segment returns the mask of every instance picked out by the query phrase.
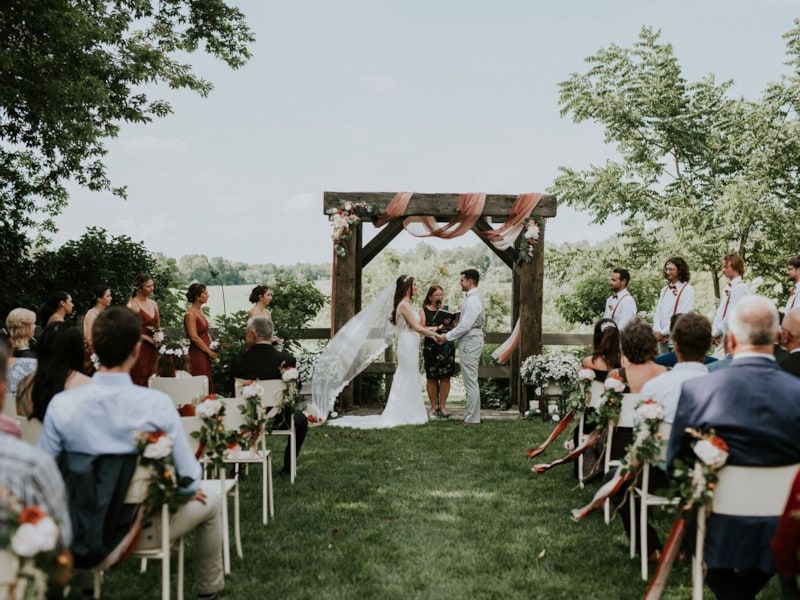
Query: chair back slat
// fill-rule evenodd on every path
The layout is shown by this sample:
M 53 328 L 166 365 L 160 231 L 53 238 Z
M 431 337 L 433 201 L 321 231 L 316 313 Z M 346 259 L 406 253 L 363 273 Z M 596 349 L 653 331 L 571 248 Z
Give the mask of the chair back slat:
M 600 404 L 601 404 L 603 399 L 602 395 L 605 390 L 603 382 L 596 381 L 592 381 L 588 388 L 589 396 L 588 405 L 590 408 L 597 409 Z
M 237 378 L 235 381 L 235 389 L 237 398 L 241 397 L 243 388 L 249 384 L 254 382 L 259 384 L 263 390 L 262 399 L 262 405 L 268 407 L 276 406 L 282 402 L 282 394 L 287 386 L 285 382 L 279 379 L 273 380 L 248 380 Z
M 616 427 L 632 428 L 635 424 L 636 406 L 642 399 L 640 394 L 626 393 L 622 398 L 620 414 Z
M 21 429 L 23 440 L 33 445 L 36 445 L 42 432 L 43 426 L 42 422 L 37 419 L 29 419 L 24 416 L 17 415 L 16 419 Z
M 782 514 L 794 479 L 797 474 L 800 464 L 777 467 L 751 467 L 728 465 L 719 470 L 711 512 L 718 514 L 741 516 L 764 517 L 777 516 Z
M 189 377 L 163 377 L 153 376 L 148 381 L 148 387 L 164 392 L 171 398 L 176 405 L 188 404 L 197 399 L 201 399 L 208 395 L 208 378 L 204 375 Z
M 2 410 L 2 414 L 13 418 L 17 416 L 16 399 L 15 395 L 9 392 L 6 392 L 4 398 Z
M 202 426 L 202 418 L 195 416 L 191 416 L 187 417 L 181 417 L 181 421 L 184 431 L 189 442 L 190 448 L 194 454 L 199 447 L 199 440 L 191 435 L 193 432 L 198 431 Z

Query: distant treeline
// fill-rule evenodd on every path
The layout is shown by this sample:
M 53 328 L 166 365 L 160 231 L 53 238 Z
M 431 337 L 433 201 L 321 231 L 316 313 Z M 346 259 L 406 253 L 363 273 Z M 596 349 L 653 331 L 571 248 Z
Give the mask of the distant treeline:
M 331 277 L 331 263 L 296 263 L 290 266 L 278 265 L 273 263 L 259 264 L 249 264 L 241 262 L 235 262 L 219 257 L 210 258 L 204 255 L 183 255 L 177 262 L 178 279 L 186 282 L 197 281 L 205 283 L 230 285 L 253 284 L 267 282 L 274 279 L 274 274 L 280 269 L 289 270 L 298 277 L 314 281 Z

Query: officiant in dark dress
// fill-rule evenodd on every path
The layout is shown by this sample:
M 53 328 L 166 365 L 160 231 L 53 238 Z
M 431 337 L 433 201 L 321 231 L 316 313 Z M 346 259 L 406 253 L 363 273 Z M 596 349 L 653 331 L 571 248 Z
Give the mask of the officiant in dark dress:
M 455 355 L 455 343 L 450 341 L 440 345 L 430 338 L 425 337 L 423 348 L 423 358 L 426 377 L 426 386 L 431 405 L 431 416 L 443 418 L 449 417 L 446 408 L 446 403 L 450 390 L 450 379 L 455 373 L 456 368 Z M 447 310 L 447 306 L 443 306 L 443 290 L 441 286 L 434 284 L 429 287 L 420 314 L 420 322 L 429 327 L 435 326 L 434 318 L 440 309 Z M 452 327 L 443 327 L 440 331 L 445 332 Z
M 273 324 L 271 320 L 265 317 L 258 316 L 249 319 L 246 327 L 247 351 L 233 359 L 231 363 L 231 372 L 234 377 L 244 379 L 273 380 L 282 378 L 281 365 L 285 364 L 296 368 L 296 358 L 290 354 L 278 350 L 273 344 Z M 308 419 L 302 411 L 294 409 L 296 440 L 296 451 L 299 456 L 302 445 L 308 431 Z M 275 421 L 274 429 L 289 429 L 291 417 L 291 408 L 285 408 Z M 289 476 L 290 472 L 291 441 L 288 440 L 284 455 L 284 464 L 280 474 Z

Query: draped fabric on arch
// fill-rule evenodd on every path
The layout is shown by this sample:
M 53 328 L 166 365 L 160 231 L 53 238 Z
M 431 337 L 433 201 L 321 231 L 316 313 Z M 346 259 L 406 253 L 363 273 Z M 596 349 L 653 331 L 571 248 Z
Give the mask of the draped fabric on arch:
M 416 237 L 436 237 L 447 239 L 458 237 L 471 230 L 482 214 L 487 194 L 470 193 L 460 195 L 455 216 L 445 226 L 439 226 L 432 216 L 419 216 L 409 217 L 404 220 L 404 229 Z M 518 195 L 507 219 L 499 228 L 479 233 L 501 251 L 512 247 L 523 228 L 527 219 L 540 201 L 542 194 L 531 193 Z M 413 194 L 409 192 L 401 192 L 396 194 L 387 206 L 385 212 L 374 221 L 375 227 L 380 227 L 391 221 L 402 217 Z

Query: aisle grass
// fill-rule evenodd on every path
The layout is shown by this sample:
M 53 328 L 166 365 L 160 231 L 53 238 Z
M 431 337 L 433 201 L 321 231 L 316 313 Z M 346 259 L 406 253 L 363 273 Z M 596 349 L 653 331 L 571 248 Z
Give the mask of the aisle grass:
M 294 486 L 278 475 L 285 441 L 281 438 L 268 440 L 276 456 L 275 518 L 266 528 L 260 525 L 260 474 L 253 468 L 242 484 L 244 562 L 233 557 L 233 572 L 227 579 L 226 598 L 244 600 L 270 598 L 346 599 L 361 598 L 472 598 L 613 599 L 641 598 L 647 586 L 639 576 L 639 562 L 628 559 L 628 542 L 617 519 L 606 527 L 599 513 L 578 524 L 570 520 L 570 509 L 588 502 L 597 485 L 578 489 L 570 467 L 561 467 L 539 477 L 531 472 L 523 450 L 545 438 L 553 425 L 531 420 L 496 420 L 466 430 L 453 421 L 434 421 L 423 427 L 405 427 L 375 432 L 319 427 L 311 429 L 299 459 L 298 478 Z M 144 576 L 138 574 L 138 565 L 130 561 L 107 575 L 104 598 L 135 599 L 158 597 L 159 568 L 155 563 Z M 690 568 L 678 565 L 670 576 L 665 600 L 689 597 Z M 187 598 L 194 597 L 191 548 L 187 550 Z M 559 439 L 541 459 L 550 461 L 564 454 Z M 778 597 L 775 582 L 761 597 Z M 670 519 L 662 518 L 660 527 L 665 536 Z

